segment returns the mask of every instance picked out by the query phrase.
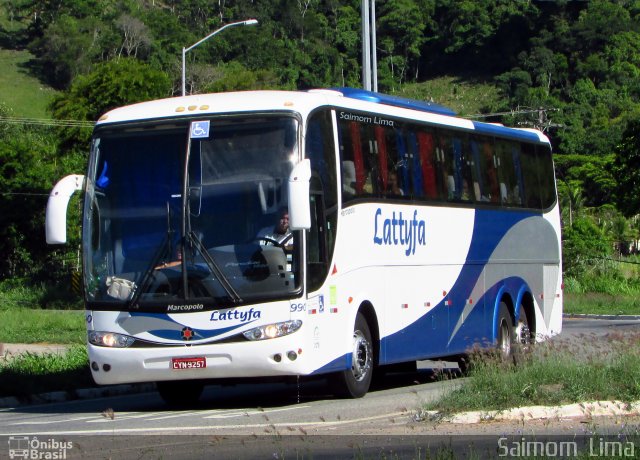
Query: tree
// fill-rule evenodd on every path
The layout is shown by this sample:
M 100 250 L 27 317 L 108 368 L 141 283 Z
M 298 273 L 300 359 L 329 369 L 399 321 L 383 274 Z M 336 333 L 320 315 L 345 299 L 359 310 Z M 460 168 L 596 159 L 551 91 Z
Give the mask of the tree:
M 603 230 L 587 217 L 581 217 L 574 220 L 573 226 L 564 228 L 562 236 L 563 240 L 563 267 L 565 276 L 578 277 L 587 273 L 593 266 L 593 261 L 597 259 L 609 256 L 612 252 L 612 248 Z
M 0 233 L 0 258 L 4 261 L 0 266 L 0 279 L 28 277 L 31 281 L 48 275 L 44 265 L 50 251 L 44 243 L 44 212 L 49 191 L 58 177 L 70 172 L 80 164 L 83 169 L 85 164 L 78 162 L 77 156 L 70 156 L 64 159 L 59 158 L 56 148 L 56 139 L 53 130 L 41 127 L 33 128 L 28 125 L 0 124 Z M 5 107 L 0 107 L 0 116 L 6 116 L 11 112 Z
M 616 150 L 613 170 L 618 182 L 616 197 L 617 207 L 627 216 L 631 216 L 640 213 L 640 118 L 636 118 L 628 123 L 628 125 Z
M 151 42 L 151 38 L 145 24 L 141 20 L 126 14 L 120 17 L 117 21 L 116 24 L 123 36 L 123 41 L 117 57 L 121 57 L 124 51 L 125 56 L 130 56 L 137 57 L 140 49 L 148 50 Z
M 171 89 L 171 83 L 166 74 L 146 64 L 131 58 L 124 58 L 98 65 L 90 74 L 76 78 L 69 90 L 56 97 L 51 104 L 51 110 L 55 119 L 94 121 L 107 111 L 117 107 L 138 102 L 169 96 Z M 61 129 L 61 144 L 65 150 L 76 149 L 87 150 L 90 131 L 75 126 Z
M 380 63 L 386 65 L 389 77 L 381 82 L 387 87 L 393 87 L 395 82 L 401 83 L 418 70 L 418 61 L 425 38 L 424 31 L 425 26 L 416 4 L 410 0 L 389 0 L 380 6 L 380 15 L 378 19 L 378 39 L 382 53 Z M 385 72 L 381 72 L 381 76 L 385 76 Z

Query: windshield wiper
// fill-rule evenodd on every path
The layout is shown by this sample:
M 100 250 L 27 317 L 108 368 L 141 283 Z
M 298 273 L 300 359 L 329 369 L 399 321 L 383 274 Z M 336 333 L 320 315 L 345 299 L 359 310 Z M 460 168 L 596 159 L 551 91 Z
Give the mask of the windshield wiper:
M 206 248 L 194 232 L 190 231 L 187 235 L 187 239 L 191 242 L 202 256 L 211 272 L 213 273 L 220 284 L 234 303 L 238 303 L 242 302 L 242 298 L 238 294 Z
M 162 243 L 156 251 L 150 265 L 147 268 L 142 277 L 138 288 L 136 288 L 132 297 L 126 306 L 129 308 L 136 305 L 141 295 L 147 287 L 149 280 L 159 264 L 162 257 L 164 257 L 167 252 L 170 252 L 170 244 L 173 238 L 174 232 L 171 225 L 171 213 L 170 204 L 167 200 L 166 204 L 167 224 L 167 232 Z
M 167 249 L 170 243 L 170 232 L 166 236 L 163 242 L 155 253 L 151 263 L 145 271 L 139 285 L 134 291 L 133 295 L 127 305 L 127 309 L 136 306 L 142 293 L 146 290 L 152 275 L 159 264 L 162 257 L 169 252 Z

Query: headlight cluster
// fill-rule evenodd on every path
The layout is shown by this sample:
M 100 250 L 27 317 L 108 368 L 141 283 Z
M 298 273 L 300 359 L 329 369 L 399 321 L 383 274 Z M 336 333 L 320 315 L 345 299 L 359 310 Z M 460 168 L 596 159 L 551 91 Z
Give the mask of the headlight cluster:
M 114 348 L 123 348 L 130 347 L 134 343 L 135 339 L 129 336 L 121 334 L 109 332 L 95 331 L 90 331 L 88 334 L 88 341 L 92 344 L 98 346 Z
M 298 330 L 302 324 L 302 320 L 291 320 L 288 321 L 277 323 L 261 326 L 244 332 L 243 335 L 248 339 L 254 341 L 259 340 L 272 339 L 290 334 Z

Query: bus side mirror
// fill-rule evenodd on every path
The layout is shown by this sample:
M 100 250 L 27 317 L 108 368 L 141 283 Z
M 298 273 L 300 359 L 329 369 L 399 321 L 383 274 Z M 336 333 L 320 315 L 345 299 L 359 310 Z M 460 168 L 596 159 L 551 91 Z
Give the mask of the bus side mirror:
M 305 159 L 296 165 L 293 169 L 288 180 L 289 227 L 292 230 L 308 230 L 311 226 L 311 216 L 309 195 L 311 172 L 310 159 Z
M 67 221 L 66 217 L 69 200 L 71 196 L 74 192 L 82 189 L 84 181 L 84 175 L 68 175 L 59 181 L 54 187 L 49 196 L 47 204 L 45 224 L 46 232 L 46 242 L 49 244 L 62 244 L 66 243 L 66 231 Z

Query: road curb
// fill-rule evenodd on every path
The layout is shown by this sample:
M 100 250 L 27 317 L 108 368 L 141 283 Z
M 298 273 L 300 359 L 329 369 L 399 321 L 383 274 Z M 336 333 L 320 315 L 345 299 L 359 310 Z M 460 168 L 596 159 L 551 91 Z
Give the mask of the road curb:
M 563 314 L 563 318 L 574 319 L 591 319 L 614 320 L 640 320 L 640 315 L 608 315 L 586 314 L 567 314 Z
M 88 399 L 95 399 L 103 397 L 118 396 L 131 394 L 151 392 L 156 391 L 156 387 L 154 383 L 147 383 L 143 384 L 117 385 L 112 386 L 71 390 L 65 391 L 57 391 L 19 397 L 10 397 L 0 398 L 0 408 L 10 408 L 35 404 L 43 404 Z
M 414 417 L 414 421 L 433 421 L 457 424 L 474 424 L 493 421 L 517 421 L 523 423 L 529 420 L 577 418 L 588 418 L 606 416 L 635 416 L 640 415 L 640 401 L 629 403 L 617 401 L 600 401 L 576 403 L 562 406 L 534 406 L 515 408 L 506 410 L 486 411 L 475 411 L 465 412 L 448 415 L 438 411 L 420 411 Z

